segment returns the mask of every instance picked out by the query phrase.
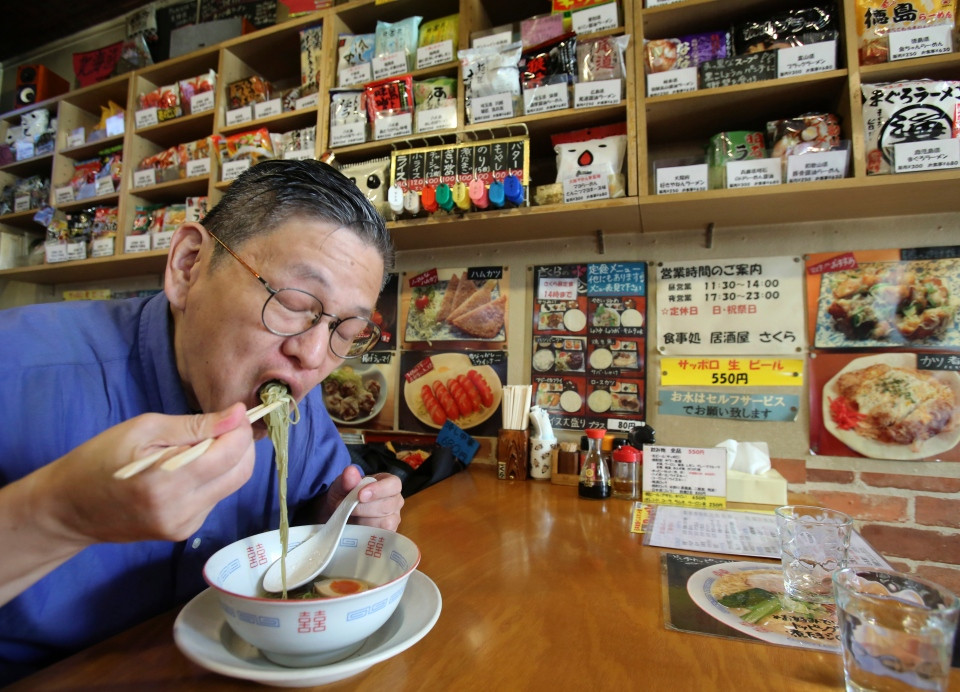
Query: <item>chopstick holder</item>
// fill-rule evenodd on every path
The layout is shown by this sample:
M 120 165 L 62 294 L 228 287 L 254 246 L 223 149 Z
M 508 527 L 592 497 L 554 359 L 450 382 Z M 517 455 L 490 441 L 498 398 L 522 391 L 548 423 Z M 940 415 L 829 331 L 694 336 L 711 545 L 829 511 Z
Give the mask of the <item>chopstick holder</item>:
M 498 464 L 498 479 L 506 479 L 525 480 L 527 476 L 528 448 L 529 436 L 528 430 L 500 429 L 498 433 L 497 458 Z
M 180 468 L 192 462 L 206 452 L 213 443 L 215 438 L 208 438 L 165 460 L 159 467 L 164 470 L 170 471 Z M 113 474 L 116 479 L 127 479 L 139 473 L 153 465 L 176 447 L 169 447 L 132 462 L 119 469 Z M 253 423 L 271 412 L 284 403 L 283 401 L 276 401 L 270 404 L 261 404 L 248 410 L 247 415 L 248 420 Z

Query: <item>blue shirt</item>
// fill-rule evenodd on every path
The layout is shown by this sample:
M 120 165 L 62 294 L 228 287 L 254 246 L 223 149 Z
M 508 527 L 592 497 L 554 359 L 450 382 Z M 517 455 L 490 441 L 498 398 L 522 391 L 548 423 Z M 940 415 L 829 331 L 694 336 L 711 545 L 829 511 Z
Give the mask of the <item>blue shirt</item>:
M 0 409 L 3 419 L 0 437 L 0 488 L 52 461 L 111 426 L 146 412 L 189 414 L 187 400 L 176 369 L 168 301 L 162 293 L 147 299 L 46 304 L 0 311 Z M 90 546 L 0 608 L 0 686 L 181 603 L 205 588 L 201 569 L 209 556 L 230 542 L 279 526 L 279 501 L 272 443 L 267 438 L 256 443 L 256 460 L 252 478 L 239 490 L 216 505 L 197 532 L 182 544 L 158 541 Z M 319 387 L 299 404 L 301 421 L 290 430 L 288 500 L 291 516 L 296 507 L 324 492 L 349 463 L 349 456 L 323 405 Z

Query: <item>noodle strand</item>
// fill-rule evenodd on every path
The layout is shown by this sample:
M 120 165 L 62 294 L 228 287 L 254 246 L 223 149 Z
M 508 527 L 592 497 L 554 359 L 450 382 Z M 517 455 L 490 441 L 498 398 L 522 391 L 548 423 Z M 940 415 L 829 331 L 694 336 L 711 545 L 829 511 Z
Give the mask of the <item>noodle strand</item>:
M 267 430 L 275 450 L 278 478 L 280 520 L 279 525 L 279 533 L 281 544 L 281 568 L 282 598 L 287 599 L 286 558 L 288 547 L 289 521 L 287 506 L 288 451 L 289 425 L 299 423 L 300 413 L 296 402 L 285 385 L 277 382 L 271 382 L 264 386 L 260 393 L 261 401 L 266 405 L 279 401 L 286 403 L 286 406 L 279 406 L 264 418 Z

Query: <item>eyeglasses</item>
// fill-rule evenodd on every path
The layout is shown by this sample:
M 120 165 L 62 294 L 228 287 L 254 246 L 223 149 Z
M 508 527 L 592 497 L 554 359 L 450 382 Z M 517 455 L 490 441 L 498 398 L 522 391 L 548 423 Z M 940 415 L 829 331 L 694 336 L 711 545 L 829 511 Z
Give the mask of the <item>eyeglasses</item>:
M 366 318 L 358 316 L 343 318 L 324 312 L 322 301 L 314 295 L 299 289 L 287 288 L 275 289 L 227 245 L 207 229 L 208 233 L 231 255 L 262 284 L 269 294 L 262 308 L 261 316 L 264 327 L 277 336 L 286 337 L 299 335 L 316 326 L 324 316 L 332 318 L 329 327 L 331 333 L 329 347 L 334 354 L 341 358 L 348 359 L 356 358 L 369 351 L 379 342 L 381 335 L 380 327 Z

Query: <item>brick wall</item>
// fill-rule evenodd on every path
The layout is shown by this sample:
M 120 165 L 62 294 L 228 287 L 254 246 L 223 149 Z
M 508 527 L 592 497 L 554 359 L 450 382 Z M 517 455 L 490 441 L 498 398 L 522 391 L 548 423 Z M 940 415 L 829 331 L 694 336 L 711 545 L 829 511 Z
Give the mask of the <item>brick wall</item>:
M 840 510 L 854 517 L 856 529 L 896 569 L 930 579 L 960 594 L 960 478 L 936 476 L 936 464 L 924 464 L 925 470 L 932 468 L 926 475 L 907 475 L 871 470 L 843 470 L 811 468 L 804 459 L 774 459 L 771 464 L 787 479 L 791 502 L 813 504 Z

